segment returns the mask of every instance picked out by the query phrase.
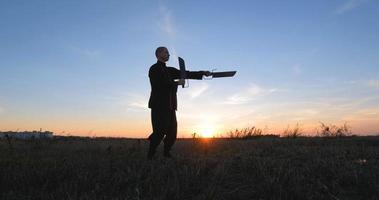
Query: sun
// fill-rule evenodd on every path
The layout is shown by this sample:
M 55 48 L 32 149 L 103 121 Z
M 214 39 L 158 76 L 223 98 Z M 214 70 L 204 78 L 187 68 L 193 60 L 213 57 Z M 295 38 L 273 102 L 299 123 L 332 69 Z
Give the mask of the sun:
M 197 132 L 197 135 L 198 133 L 200 137 L 205 138 L 210 138 L 215 136 L 215 129 L 214 125 L 210 124 L 204 124 L 200 126 L 199 126 L 196 132 Z

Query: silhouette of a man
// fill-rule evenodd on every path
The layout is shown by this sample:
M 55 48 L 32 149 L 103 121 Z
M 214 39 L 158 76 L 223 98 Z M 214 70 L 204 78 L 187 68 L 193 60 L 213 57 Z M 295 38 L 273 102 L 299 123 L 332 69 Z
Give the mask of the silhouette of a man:
M 170 55 L 168 49 L 165 47 L 158 47 L 155 52 L 158 61 L 150 67 L 149 76 L 151 87 L 151 92 L 149 102 L 149 108 L 151 108 L 151 117 L 153 132 L 149 137 L 150 143 L 148 154 L 148 158 L 152 159 L 158 146 L 163 138 L 164 144 L 164 157 L 171 157 L 170 151 L 177 137 L 177 121 L 176 117 L 177 101 L 177 86 L 183 84 L 184 80 L 180 80 L 180 70 L 172 67 L 167 67 L 166 63 L 169 59 Z M 186 71 L 186 78 L 191 79 L 202 79 L 203 75 L 210 76 L 210 71 L 200 71 L 194 72 Z

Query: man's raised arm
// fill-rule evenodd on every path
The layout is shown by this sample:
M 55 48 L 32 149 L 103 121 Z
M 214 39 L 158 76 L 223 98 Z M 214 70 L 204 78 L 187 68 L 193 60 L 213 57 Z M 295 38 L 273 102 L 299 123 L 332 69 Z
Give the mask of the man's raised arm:
M 189 79 L 195 79 L 200 80 L 204 77 L 202 76 L 208 76 L 212 73 L 208 71 L 186 71 L 186 78 Z
M 149 77 L 153 85 L 158 88 L 164 88 L 171 87 L 177 85 L 177 83 L 176 83 L 166 75 L 163 71 L 158 69 L 159 68 L 151 68 L 149 72 Z

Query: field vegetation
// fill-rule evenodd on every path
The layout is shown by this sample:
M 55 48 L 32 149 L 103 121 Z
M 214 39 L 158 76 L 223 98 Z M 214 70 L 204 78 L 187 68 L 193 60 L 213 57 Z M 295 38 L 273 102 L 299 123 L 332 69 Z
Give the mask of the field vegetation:
M 175 159 L 165 159 L 160 151 L 154 160 L 145 159 L 149 141 L 133 139 L 91 138 L 64 137 L 42 140 L 26 140 L 6 139 L 0 140 L 0 199 L 218 199 L 330 199 L 379 199 L 379 137 L 251 137 L 255 134 L 259 135 L 260 131 L 254 129 L 246 129 L 245 139 L 203 139 L 199 138 L 189 139 L 179 139 L 173 149 Z

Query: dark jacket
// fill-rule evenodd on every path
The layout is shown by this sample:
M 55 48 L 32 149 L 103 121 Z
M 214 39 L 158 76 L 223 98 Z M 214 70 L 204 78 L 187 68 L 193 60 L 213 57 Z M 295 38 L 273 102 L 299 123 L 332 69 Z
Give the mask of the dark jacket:
M 176 79 L 180 79 L 180 70 L 172 67 L 167 67 L 165 63 L 159 61 L 151 66 L 149 72 L 149 76 L 151 87 L 151 92 L 148 106 L 153 109 L 155 108 L 168 109 L 177 110 L 177 90 L 178 86 L 176 82 L 173 81 Z M 204 72 L 202 71 L 194 72 L 186 71 L 186 79 L 202 79 Z

